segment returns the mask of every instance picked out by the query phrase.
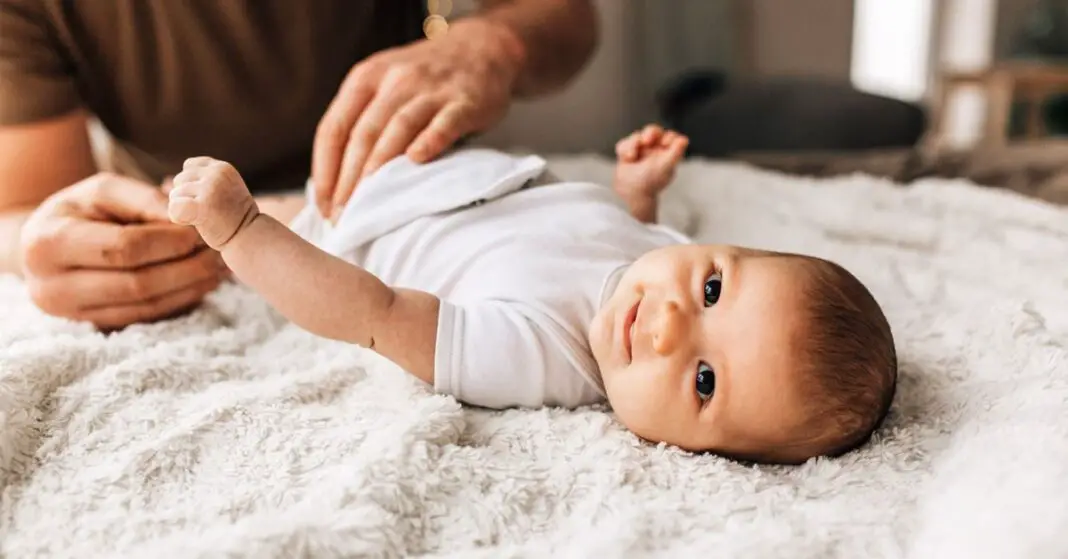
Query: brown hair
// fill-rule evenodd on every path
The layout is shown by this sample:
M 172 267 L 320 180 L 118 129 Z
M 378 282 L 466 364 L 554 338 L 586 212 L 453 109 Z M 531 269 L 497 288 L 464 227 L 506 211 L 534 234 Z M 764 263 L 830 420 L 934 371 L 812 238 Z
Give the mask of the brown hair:
M 896 390 L 898 364 L 895 345 L 890 326 L 881 308 L 867 288 L 852 274 L 836 263 L 812 257 L 801 257 L 809 274 L 804 307 L 810 327 L 805 329 L 799 348 L 802 353 L 804 385 L 809 407 L 807 420 L 802 427 L 808 455 L 840 456 L 865 444 L 888 415 Z
M 801 319 L 807 326 L 796 330 L 792 344 L 798 356 L 797 385 L 803 407 L 799 421 L 790 426 L 788 439 L 744 452 L 715 451 L 721 456 L 744 462 L 770 464 L 799 464 L 818 456 L 840 456 L 866 443 L 885 420 L 895 395 L 897 378 L 897 357 L 891 329 L 880 307 L 868 289 L 853 275 L 837 264 L 823 259 L 788 253 L 776 253 L 775 256 L 796 260 L 802 290 Z
M 743 462 L 769 464 L 798 464 L 817 456 L 840 456 L 865 444 L 886 419 L 896 391 L 898 365 L 894 341 L 888 321 L 871 293 L 856 277 L 836 263 L 814 257 L 776 252 L 775 256 L 796 259 L 802 288 L 801 318 L 807 326 L 796 331 L 792 344 L 798 352 L 800 368 L 796 376 L 804 408 L 800 420 L 790 428 L 789 440 L 744 452 L 715 451 L 719 455 Z

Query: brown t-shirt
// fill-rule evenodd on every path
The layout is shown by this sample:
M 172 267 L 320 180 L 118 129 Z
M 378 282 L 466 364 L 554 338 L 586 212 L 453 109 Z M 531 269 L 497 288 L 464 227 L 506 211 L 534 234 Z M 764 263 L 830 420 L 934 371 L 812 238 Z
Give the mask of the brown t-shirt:
M 204 154 L 234 163 L 254 191 L 301 188 L 308 175 L 315 128 L 350 67 L 374 52 L 421 38 L 426 2 L 409 0 L 0 0 L 0 125 L 25 123 L 62 115 L 80 106 L 95 114 L 114 140 L 110 168 L 156 182 L 179 171 L 185 158 Z

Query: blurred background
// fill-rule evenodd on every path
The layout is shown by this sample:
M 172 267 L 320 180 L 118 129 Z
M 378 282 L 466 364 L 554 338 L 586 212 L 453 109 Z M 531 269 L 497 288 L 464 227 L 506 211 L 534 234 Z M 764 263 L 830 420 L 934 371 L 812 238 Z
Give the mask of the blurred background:
M 516 105 L 503 125 L 479 141 L 499 147 L 534 150 L 545 153 L 610 152 L 615 140 L 642 124 L 655 121 L 674 126 L 691 136 L 691 155 L 744 160 L 772 168 L 816 175 L 866 171 L 905 181 L 928 175 L 964 176 L 986 184 L 1005 186 L 1057 201 L 1068 202 L 1068 151 L 1058 138 L 1068 130 L 1068 51 L 1068 0 L 597 0 L 602 38 L 600 49 L 581 77 L 565 92 L 541 101 Z M 471 8 L 475 0 L 456 0 L 459 13 Z

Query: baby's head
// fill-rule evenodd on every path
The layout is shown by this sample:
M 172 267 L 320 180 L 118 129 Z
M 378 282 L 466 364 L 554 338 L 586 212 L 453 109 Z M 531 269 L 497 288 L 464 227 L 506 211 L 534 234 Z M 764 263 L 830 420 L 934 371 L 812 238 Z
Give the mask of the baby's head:
M 608 302 L 600 310 L 591 327 L 590 340 L 613 412 L 628 429 L 646 440 L 669 443 L 691 451 L 708 451 L 737 459 L 768 463 L 798 463 L 815 456 L 842 454 L 866 442 L 888 412 L 895 391 L 897 371 L 896 353 L 889 325 L 874 298 L 854 276 L 836 264 L 816 258 L 733 247 L 684 245 L 648 252 L 627 270 Z

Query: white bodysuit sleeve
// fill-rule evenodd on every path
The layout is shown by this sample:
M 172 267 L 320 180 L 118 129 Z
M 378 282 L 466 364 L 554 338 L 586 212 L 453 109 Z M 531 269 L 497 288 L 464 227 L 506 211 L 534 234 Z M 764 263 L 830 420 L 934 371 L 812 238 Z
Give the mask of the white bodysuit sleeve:
M 440 308 L 435 356 L 434 391 L 454 396 L 463 403 L 494 409 L 549 406 L 573 407 L 595 403 L 599 398 L 598 392 L 579 371 L 571 354 L 575 349 L 554 329 L 545 325 L 545 319 L 522 305 L 497 301 L 479 301 L 458 305 L 442 300 Z

